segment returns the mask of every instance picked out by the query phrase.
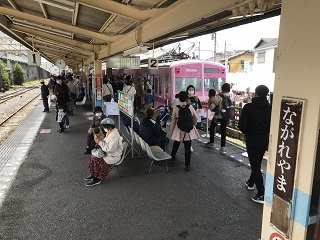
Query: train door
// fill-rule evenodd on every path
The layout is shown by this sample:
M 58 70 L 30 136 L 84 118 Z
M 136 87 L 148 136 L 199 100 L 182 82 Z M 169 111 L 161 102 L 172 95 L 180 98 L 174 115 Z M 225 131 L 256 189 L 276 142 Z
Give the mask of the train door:
M 171 97 L 170 92 L 169 94 L 170 84 L 169 74 L 166 74 L 165 77 L 165 87 L 164 85 L 165 93 L 164 95 L 165 99 L 165 105 L 168 106 L 169 104 L 169 100 Z
M 152 87 L 152 93 L 154 96 L 154 89 L 155 91 L 154 84 L 154 75 L 152 75 L 148 74 L 147 77 L 147 78 L 150 82 Z

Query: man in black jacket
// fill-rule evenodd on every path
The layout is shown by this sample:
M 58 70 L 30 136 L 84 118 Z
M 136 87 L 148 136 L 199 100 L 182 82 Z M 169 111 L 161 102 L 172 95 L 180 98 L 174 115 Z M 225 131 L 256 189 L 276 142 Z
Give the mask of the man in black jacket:
M 245 183 L 249 190 L 254 190 L 254 185 L 255 183 L 258 192 L 255 196 L 251 198 L 254 202 L 263 203 L 264 201 L 264 193 L 265 191 L 263 182 L 263 178 L 261 172 L 261 164 L 264 154 L 268 147 L 271 116 L 271 107 L 266 97 L 268 96 L 269 90 L 265 85 L 258 85 L 255 90 L 255 96 L 251 103 L 246 104 L 242 110 L 238 125 L 241 132 L 246 134 L 246 146 L 251 167 L 251 174 L 249 180 Z
M 165 141 L 165 135 L 162 130 L 160 126 L 160 124 L 153 120 L 154 114 L 154 109 L 149 108 L 146 112 L 146 118 L 144 118 L 141 122 L 139 129 L 139 134 L 145 142 L 151 146 L 158 146 L 164 149 Z
M 48 98 L 49 92 L 48 86 L 46 85 L 43 79 L 40 80 L 41 86 L 41 97 L 43 101 L 44 110 L 41 112 L 49 112 Z

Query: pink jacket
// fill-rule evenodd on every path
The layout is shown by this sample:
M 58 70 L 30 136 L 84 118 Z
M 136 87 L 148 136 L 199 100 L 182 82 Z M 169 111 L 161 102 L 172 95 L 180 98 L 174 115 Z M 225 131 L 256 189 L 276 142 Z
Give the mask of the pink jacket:
M 193 116 L 194 128 L 188 133 L 185 132 L 180 130 L 177 125 L 177 121 L 179 117 L 179 108 L 176 106 L 174 106 L 172 115 L 171 128 L 171 136 L 172 140 L 179 141 L 188 141 L 196 139 L 200 137 L 198 131 L 195 126 L 197 124 L 197 120 L 198 118 L 196 112 L 192 106 L 190 104 L 189 108 Z M 179 105 L 183 107 L 184 106 L 186 105 L 186 102 L 179 103 Z

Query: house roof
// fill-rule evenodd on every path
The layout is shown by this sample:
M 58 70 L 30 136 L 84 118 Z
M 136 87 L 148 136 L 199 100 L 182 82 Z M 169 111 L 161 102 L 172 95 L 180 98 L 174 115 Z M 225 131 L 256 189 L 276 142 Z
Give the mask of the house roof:
M 233 59 L 231 58 L 235 58 L 242 55 L 247 54 L 252 54 L 253 56 L 253 51 L 249 50 L 245 50 L 247 51 L 243 51 L 229 57 L 228 56 L 228 60 Z M 224 59 L 220 60 L 224 62 L 226 60 Z
M 278 44 L 278 38 L 261 38 L 258 43 L 254 46 L 254 50 L 275 46 Z

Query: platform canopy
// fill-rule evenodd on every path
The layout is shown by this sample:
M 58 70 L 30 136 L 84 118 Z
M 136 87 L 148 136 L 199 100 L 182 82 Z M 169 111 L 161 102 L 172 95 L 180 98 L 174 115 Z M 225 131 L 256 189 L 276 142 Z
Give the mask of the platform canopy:
M 38 51 L 48 60 L 53 63 L 58 59 L 64 59 L 70 67 L 79 67 L 90 64 L 97 59 L 103 60 L 108 57 L 123 53 L 123 51 L 139 46 L 145 46 L 150 49 L 189 38 L 229 28 L 274 16 L 279 15 L 281 8 L 281 1 L 277 0 L 167 0 L 81 0 L 77 1 L 71 0 L 0 0 L 0 30 L 24 45 L 31 50 Z

